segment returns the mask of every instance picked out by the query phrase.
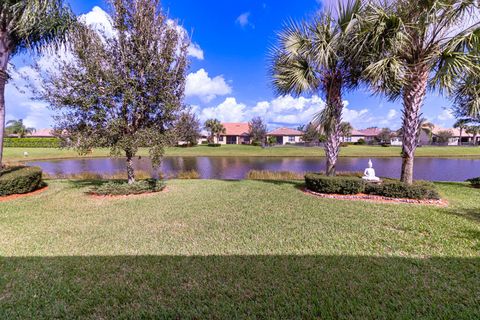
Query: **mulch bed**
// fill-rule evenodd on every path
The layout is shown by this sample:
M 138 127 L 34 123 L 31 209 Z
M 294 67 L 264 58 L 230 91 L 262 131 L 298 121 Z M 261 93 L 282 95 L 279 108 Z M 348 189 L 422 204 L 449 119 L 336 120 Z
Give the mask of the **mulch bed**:
M 7 196 L 0 196 L 0 202 L 5 202 L 21 198 L 23 198 L 36 195 L 45 191 L 48 189 L 48 186 L 46 186 L 42 188 L 29 193 L 23 194 L 15 194 Z
M 86 193 L 88 196 L 94 199 L 109 199 L 107 200 L 116 199 L 124 199 L 139 198 L 151 196 L 162 193 L 169 192 L 168 188 L 164 188 L 163 190 L 155 192 L 148 192 L 139 194 L 121 195 L 103 195 L 97 194 L 90 192 Z
M 392 198 L 373 195 L 363 194 L 352 195 L 330 194 L 325 194 L 314 192 L 303 187 L 302 191 L 306 194 L 329 199 L 345 200 L 356 201 L 360 201 L 380 203 L 394 203 L 413 204 L 430 205 L 444 207 L 448 207 L 448 201 L 440 199 L 440 200 L 427 199 L 425 200 L 410 199 L 400 198 Z

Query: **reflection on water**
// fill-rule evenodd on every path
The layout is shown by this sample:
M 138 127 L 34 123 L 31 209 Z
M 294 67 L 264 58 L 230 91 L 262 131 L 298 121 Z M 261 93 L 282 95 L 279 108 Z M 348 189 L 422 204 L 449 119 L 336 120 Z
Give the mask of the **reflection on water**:
M 167 177 L 176 175 L 179 171 L 192 170 L 198 171 L 202 179 L 243 179 L 249 170 L 261 170 L 307 172 L 323 171 L 326 167 L 324 158 L 283 157 L 166 157 L 163 161 L 160 171 Z M 463 181 L 469 178 L 480 176 L 480 160 L 467 159 L 417 158 L 415 164 L 415 179 L 442 181 Z M 40 166 L 46 172 L 52 175 L 71 174 L 87 172 L 106 174 L 113 174 L 125 171 L 125 160 L 116 158 L 101 158 L 99 159 L 81 159 L 46 161 L 31 162 L 30 165 Z M 401 163 L 401 158 L 372 158 L 377 175 L 383 177 L 399 178 Z M 339 171 L 362 171 L 367 167 L 368 159 L 364 158 L 340 158 L 337 166 Z M 157 174 L 152 170 L 150 159 L 142 157 L 141 159 L 135 159 L 134 163 L 135 169 Z

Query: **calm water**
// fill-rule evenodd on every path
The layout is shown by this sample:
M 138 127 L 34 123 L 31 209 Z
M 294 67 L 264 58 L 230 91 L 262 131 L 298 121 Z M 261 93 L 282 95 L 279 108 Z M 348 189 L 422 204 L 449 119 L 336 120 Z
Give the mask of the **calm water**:
M 324 171 L 326 161 L 322 158 L 283 157 L 165 157 L 161 167 L 161 172 L 166 176 L 172 176 L 180 171 L 193 170 L 198 171 L 203 179 L 243 179 L 249 170 L 263 170 L 282 171 L 307 172 Z M 461 159 L 417 158 L 415 164 L 415 179 L 442 181 L 463 181 L 470 178 L 480 176 L 480 159 Z M 28 164 L 41 167 L 44 171 L 50 174 L 71 174 L 87 172 L 106 174 L 114 174 L 125 170 L 125 163 L 123 159 L 109 158 L 100 158 L 98 159 L 79 159 L 32 162 Z M 401 163 L 401 158 L 371 158 L 378 176 L 384 177 L 399 178 Z M 367 167 L 368 159 L 364 158 L 339 158 L 338 165 L 338 171 L 362 171 Z M 135 159 L 134 165 L 136 169 L 151 172 L 155 176 L 149 158 Z

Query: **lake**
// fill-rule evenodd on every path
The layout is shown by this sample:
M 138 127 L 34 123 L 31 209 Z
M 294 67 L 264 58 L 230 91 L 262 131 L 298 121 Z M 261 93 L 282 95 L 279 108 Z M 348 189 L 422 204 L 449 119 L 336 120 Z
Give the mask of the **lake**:
M 174 176 L 180 171 L 193 170 L 198 171 L 202 179 L 244 179 L 249 170 L 262 170 L 304 172 L 317 172 L 325 170 L 325 158 L 285 157 L 167 157 L 163 160 L 161 171 L 165 177 Z M 415 179 L 438 181 L 463 181 L 467 179 L 480 176 L 480 159 L 418 158 L 415 161 Z M 51 175 L 64 175 L 89 172 L 104 174 L 113 174 L 125 171 L 125 160 L 120 158 L 95 158 L 93 159 L 72 159 L 45 161 L 34 161 L 27 164 L 41 167 L 47 173 Z M 401 163 L 401 158 L 371 158 L 378 176 L 382 177 L 399 178 Z M 368 166 L 368 158 L 345 158 L 338 159 L 337 171 L 362 171 Z M 143 157 L 134 161 L 134 167 L 138 170 L 150 172 L 155 177 L 158 173 L 152 171 L 150 159 Z

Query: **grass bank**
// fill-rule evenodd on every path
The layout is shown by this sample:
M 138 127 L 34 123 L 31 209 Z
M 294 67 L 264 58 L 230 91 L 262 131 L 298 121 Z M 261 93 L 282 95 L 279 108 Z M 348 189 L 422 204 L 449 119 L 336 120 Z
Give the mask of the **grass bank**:
M 206 146 L 198 146 L 191 148 L 169 148 L 165 151 L 167 156 L 232 156 L 236 157 L 240 156 L 259 157 L 323 157 L 324 153 L 322 148 L 315 147 L 311 148 L 290 146 L 265 148 L 243 145 L 225 145 L 219 148 L 214 148 Z M 73 158 L 81 157 L 73 150 L 66 150 L 42 148 L 5 148 L 4 153 L 5 160 L 11 162 L 22 161 L 26 159 L 31 160 Z M 417 149 L 416 156 L 421 157 L 480 158 L 480 147 L 422 147 Z M 400 147 L 360 146 L 349 146 L 341 149 L 340 157 L 399 157 L 401 151 Z M 95 149 L 87 157 L 105 157 L 109 155 L 108 149 Z M 148 152 L 144 149 L 140 149 L 138 155 L 143 156 L 148 156 Z M 28 152 L 28 157 L 24 157 L 24 152 Z
M 295 182 L 188 180 L 168 181 L 168 191 L 151 196 L 113 200 L 88 198 L 84 194 L 91 182 L 50 181 L 50 188 L 41 194 L 0 204 L 0 318 L 161 318 L 336 318 L 381 319 L 408 318 L 436 319 L 440 318 L 473 319 L 480 313 L 479 293 L 480 273 L 480 190 L 469 188 L 464 184 L 438 184 L 440 191 L 451 203 L 449 208 L 337 201 L 302 194 Z

